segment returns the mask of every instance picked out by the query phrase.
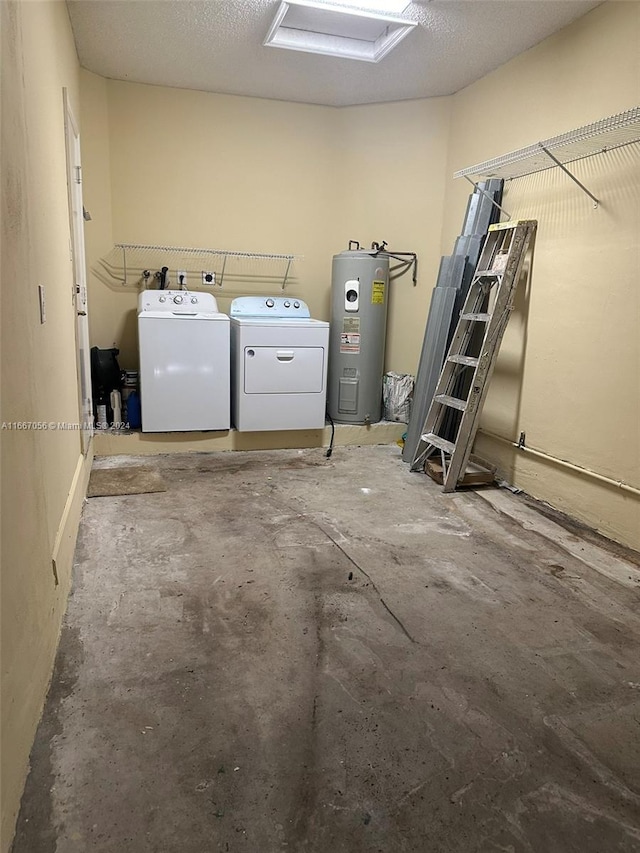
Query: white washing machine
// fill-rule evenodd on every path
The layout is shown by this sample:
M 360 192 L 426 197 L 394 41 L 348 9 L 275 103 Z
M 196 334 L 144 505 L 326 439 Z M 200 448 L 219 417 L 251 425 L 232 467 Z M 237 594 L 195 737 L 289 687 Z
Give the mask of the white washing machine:
M 230 322 L 228 316 L 218 311 L 216 298 L 209 293 L 167 290 L 146 290 L 139 295 L 138 319 L 142 432 L 225 430 L 230 429 Z
M 327 364 L 329 332 L 329 323 L 311 318 L 307 305 L 300 300 L 282 297 L 240 297 L 231 302 L 231 353 L 233 422 L 238 431 L 290 430 L 323 428 L 325 423 Z

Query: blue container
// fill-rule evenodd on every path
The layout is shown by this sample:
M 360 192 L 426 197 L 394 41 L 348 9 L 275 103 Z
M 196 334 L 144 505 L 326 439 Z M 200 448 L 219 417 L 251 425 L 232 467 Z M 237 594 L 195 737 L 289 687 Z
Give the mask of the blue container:
M 141 429 L 141 404 L 139 392 L 137 390 L 133 390 L 129 395 L 126 401 L 126 422 L 128 422 L 130 429 Z

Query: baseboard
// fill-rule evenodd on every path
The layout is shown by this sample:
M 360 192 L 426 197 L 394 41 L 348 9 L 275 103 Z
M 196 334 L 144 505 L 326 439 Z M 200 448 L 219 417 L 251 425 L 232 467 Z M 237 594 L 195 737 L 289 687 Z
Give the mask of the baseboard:
M 94 442 L 92 441 L 86 456 L 80 456 L 76 468 L 55 539 L 52 554 L 52 568 L 56 585 L 60 584 L 61 574 L 66 580 L 70 579 L 74 553 L 83 504 L 87 491 L 87 487 L 93 459 L 93 448 Z
M 313 448 L 329 446 L 331 429 L 328 425 L 325 429 L 255 432 L 238 432 L 234 430 L 214 432 L 143 433 L 138 431 L 125 433 L 106 431 L 96 433 L 93 440 L 96 456 L 161 454 L 170 453 Z M 397 442 L 407 430 L 406 424 L 382 421 L 372 424 L 336 424 L 334 445 L 341 446 L 388 444 Z

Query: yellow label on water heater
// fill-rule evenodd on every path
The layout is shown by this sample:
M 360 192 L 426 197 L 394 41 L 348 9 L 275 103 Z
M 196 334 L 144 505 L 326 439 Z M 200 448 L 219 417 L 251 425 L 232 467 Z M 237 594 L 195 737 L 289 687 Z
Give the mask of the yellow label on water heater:
M 381 280 L 374 280 L 372 284 L 372 304 L 384 304 L 385 290 L 385 281 Z

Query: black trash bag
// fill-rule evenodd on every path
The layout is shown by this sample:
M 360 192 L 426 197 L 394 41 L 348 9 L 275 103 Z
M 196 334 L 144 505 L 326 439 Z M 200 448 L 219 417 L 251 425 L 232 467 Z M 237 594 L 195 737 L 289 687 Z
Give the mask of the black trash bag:
M 93 411 L 96 422 L 96 426 L 103 427 L 112 422 L 113 418 L 110 402 L 110 393 L 115 390 L 120 391 L 122 383 L 122 374 L 117 357 L 120 351 L 116 348 L 102 349 L 93 346 L 90 351 L 91 376 L 93 403 Z

